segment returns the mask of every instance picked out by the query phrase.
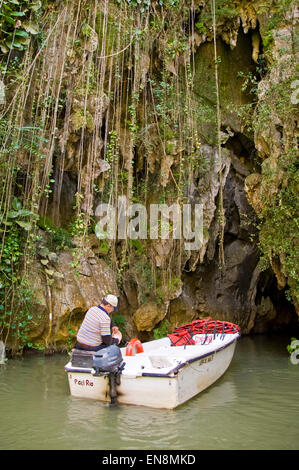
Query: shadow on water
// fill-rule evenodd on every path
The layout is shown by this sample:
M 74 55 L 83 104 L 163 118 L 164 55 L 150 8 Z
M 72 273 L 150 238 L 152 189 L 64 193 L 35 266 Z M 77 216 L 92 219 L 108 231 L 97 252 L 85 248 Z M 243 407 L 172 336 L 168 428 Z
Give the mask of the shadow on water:
M 299 406 L 298 402 L 299 366 L 291 365 L 286 348 L 290 338 L 275 336 L 241 337 L 238 343 L 234 358 L 227 372 L 211 387 L 175 410 L 163 410 L 127 405 L 114 405 L 71 397 L 64 366 L 68 359 L 64 354 L 47 357 L 40 355 L 31 355 L 9 361 L 0 368 L 0 413 L 2 421 L 0 443 L 1 449 L 83 449 L 114 450 L 145 449 L 149 450 L 212 449 L 299 449 Z

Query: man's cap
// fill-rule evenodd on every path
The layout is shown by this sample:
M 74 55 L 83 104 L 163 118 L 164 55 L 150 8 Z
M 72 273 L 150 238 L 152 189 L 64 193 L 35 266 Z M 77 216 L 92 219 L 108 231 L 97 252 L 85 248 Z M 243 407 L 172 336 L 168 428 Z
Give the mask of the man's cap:
M 107 302 L 112 306 L 114 307 L 114 311 L 118 311 L 117 308 L 118 303 L 118 299 L 115 295 L 109 294 L 105 296 L 104 299 Z

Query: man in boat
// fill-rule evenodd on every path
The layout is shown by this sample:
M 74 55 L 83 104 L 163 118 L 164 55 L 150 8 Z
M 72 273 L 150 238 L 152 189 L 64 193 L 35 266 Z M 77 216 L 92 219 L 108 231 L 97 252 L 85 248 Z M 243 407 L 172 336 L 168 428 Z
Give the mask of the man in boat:
M 77 342 L 75 346 L 76 349 L 91 351 L 97 351 L 112 344 L 120 344 L 122 337 L 122 335 L 115 323 L 111 321 L 110 315 L 113 311 L 117 311 L 118 299 L 116 296 L 109 294 L 102 299 L 101 305 L 91 307 L 86 313 L 83 321 L 77 334 Z

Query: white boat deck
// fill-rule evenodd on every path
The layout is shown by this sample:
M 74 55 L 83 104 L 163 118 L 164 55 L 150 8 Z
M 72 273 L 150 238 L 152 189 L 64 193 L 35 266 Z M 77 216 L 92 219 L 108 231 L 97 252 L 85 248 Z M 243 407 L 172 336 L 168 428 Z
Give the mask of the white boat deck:
M 187 345 L 183 346 L 171 346 L 170 339 L 167 337 L 161 339 L 148 342 L 143 344 L 144 352 L 131 356 L 126 356 L 126 348 L 121 348 L 121 350 L 125 364 L 122 374 L 128 377 L 135 377 L 145 375 L 170 375 L 173 371 L 178 369 L 185 364 L 201 358 L 201 357 L 209 355 L 223 348 L 238 338 L 239 334 L 228 334 L 224 335 L 220 334 L 206 336 L 206 334 L 198 335 L 201 342 L 207 339 L 204 344 Z

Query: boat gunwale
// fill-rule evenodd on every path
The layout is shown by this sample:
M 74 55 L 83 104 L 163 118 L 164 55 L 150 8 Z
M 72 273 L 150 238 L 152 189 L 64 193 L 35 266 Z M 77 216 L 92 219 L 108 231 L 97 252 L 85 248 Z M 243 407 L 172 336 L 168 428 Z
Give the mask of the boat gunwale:
M 174 375 L 177 375 L 178 371 L 185 366 L 207 357 L 213 355 L 219 351 L 223 350 L 228 347 L 239 339 L 241 333 L 237 333 L 239 334 L 229 342 L 222 346 L 218 348 L 182 362 L 166 373 L 144 372 L 138 377 L 158 377 L 173 378 Z M 73 368 L 71 365 L 70 367 L 66 364 L 64 368 L 66 372 L 88 373 L 93 375 L 92 372 L 95 372 L 93 368 Z M 107 376 L 110 374 L 107 372 L 103 372 L 100 376 Z M 125 378 L 125 374 L 121 374 L 124 376 Z
M 72 366 L 68 366 L 69 363 L 65 365 L 64 368 L 66 372 L 73 372 L 88 373 L 93 374 L 91 373 L 95 370 L 92 368 L 81 368 L 77 367 L 77 368 Z M 108 371 L 107 373 L 104 375 L 108 375 Z

